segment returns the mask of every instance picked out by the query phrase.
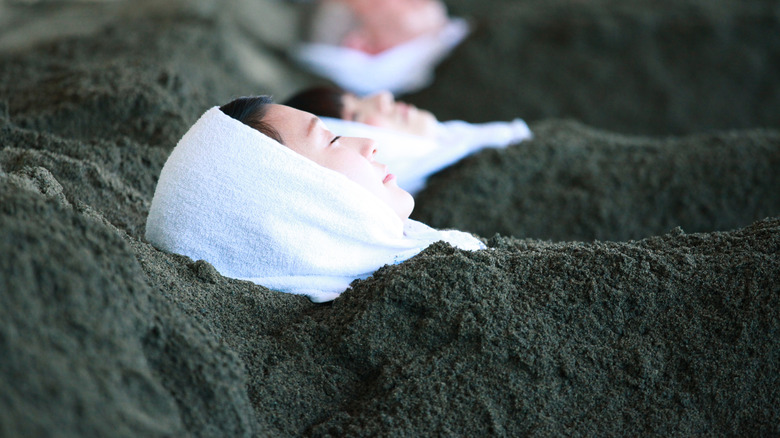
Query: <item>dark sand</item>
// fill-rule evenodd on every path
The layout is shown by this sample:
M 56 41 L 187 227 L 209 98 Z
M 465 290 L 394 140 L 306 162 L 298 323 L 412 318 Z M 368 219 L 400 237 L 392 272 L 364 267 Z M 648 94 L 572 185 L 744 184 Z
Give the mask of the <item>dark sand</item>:
M 419 198 L 416 214 L 435 225 L 465 228 L 485 237 L 491 249 L 470 254 L 438 243 L 406 263 L 384 268 L 328 305 L 223 277 L 207 263 L 157 251 L 143 240 L 143 227 L 159 170 L 179 137 L 205 109 L 241 94 L 271 93 L 281 97 L 313 81 L 279 56 L 280 35 L 267 36 L 245 23 L 285 15 L 284 3 L 236 1 L 155 7 L 151 2 L 77 5 L 0 3 L 0 294 L 0 436 L 150 436 L 685 435 L 780 436 L 780 324 L 780 134 L 777 65 L 780 16 L 772 2 L 649 3 L 587 2 L 450 2 L 452 10 L 489 22 L 442 67 L 436 85 L 409 98 L 470 120 L 527 116 L 538 138 L 505 151 L 485 151 L 436 176 Z M 663 77 L 668 106 L 648 106 L 645 98 L 659 89 L 631 90 L 651 77 Z M 532 73 L 523 57 L 499 56 L 531 41 L 543 42 L 550 50 L 535 49 Z M 575 48 L 598 56 L 564 65 L 561 57 Z M 509 73 L 525 76 L 526 92 L 506 90 Z M 713 53 L 736 54 L 739 46 L 750 50 L 724 64 Z M 687 56 L 670 57 L 687 34 Z M 634 47 L 630 60 L 621 49 L 624 39 Z M 604 78 L 598 72 L 617 72 L 623 81 Z M 553 94 L 564 78 L 575 83 Z M 686 111 L 697 98 L 703 111 Z M 617 87 L 605 95 L 602 81 Z M 494 64 L 478 66 L 478 55 Z
M 442 117 L 481 121 L 499 120 L 521 115 L 528 120 L 545 120 L 551 118 L 574 118 L 591 126 L 632 135 L 676 135 L 728 129 L 777 128 L 780 124 L 780 91 L 776 72 L 780 70 L 779 4 L 774 0 L 725 1 L 669 0 L 494 0 L 477 5 L 471 0 L 448 0 L 451 12 L 471 17 L 477 29 L 470 40 L 441 66 L 436 85 L 412 97 L 412 101 Z
M 430 179 L 428 186 L 416 197 L 419 207 L 412 216 L 435 227 L 452 227 L 485 236 L 499 234 L 557 240 L 630 240 L 664 233 L 679 225 L 687 232 L 724 230 L 747 225 L 759 218 L 777 215 L 780 210 L 780 133 L 776 130 L 746 130 L 661 138 L 627 136 L 594 129 L 573 121 L 551 120 L 530 124 L 536 139 L 505 150 L 488 150 L 466 159 Z

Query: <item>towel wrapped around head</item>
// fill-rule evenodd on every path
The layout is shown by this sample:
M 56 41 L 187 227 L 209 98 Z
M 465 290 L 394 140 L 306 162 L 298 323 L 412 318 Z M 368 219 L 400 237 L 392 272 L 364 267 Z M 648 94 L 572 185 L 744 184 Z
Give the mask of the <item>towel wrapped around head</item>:
M 314 302 L 332 301 L 354 280 L 366 278 L 383 265 L 399 263 L 413 256 L 433 242 L 443 240 L 463 249 L 472 250 L 484 248 L 482 243 L 469 234 L 456 231 L 439 231 L 412 220 L 402 221 L 390 207 L 377 197 L 342 174 L 318 165 L 214 107 L 206 112 L 188 131 L 173 150 L 161 173 L 146 223 L 146 239 L 160 249 L 209 262 L 224 276 L 248 280 L 278 291 L 307 295 Z

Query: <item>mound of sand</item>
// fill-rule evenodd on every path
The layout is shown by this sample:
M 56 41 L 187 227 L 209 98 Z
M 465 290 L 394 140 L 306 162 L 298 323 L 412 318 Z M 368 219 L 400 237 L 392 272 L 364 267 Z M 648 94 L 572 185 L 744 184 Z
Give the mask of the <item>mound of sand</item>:
M 463 118 L 471 122 L 510 119 L 519 115 L 529 120 L 544 120 L 552 118 L 574 118 L 591 126 L 632 135 L 675 135 L 731 129 L 776 128 L 780 123 L 780 90 L 775 72 L 780 68 L 780 39 L 776 38 L 780 20 L 777 3 L 770 0 L 729 1 L 619 0 L 494 1 L 475 4 L 468 0 L 448 0 L 451 12 L 471 18 L 476 27 L 474 34 L 438 71 L 436 85 L 410 98 L 416 104 L 446 118 Z
M 490 237 L 493 233 L 555 240 L 630 240 L 664 233 L 679 225 L 688 232 L 726 230 L 747 225 L 756 220 L 777 214 L 780 208 L 780 134 L 774 130 L 747 130 L 662 138 L 626 136 L 593 129 L 576 122 L 551 120 L 530 125 L 536 138 L 505 150 L 489 150 L 465 159 L 433 177 L 417 198 L 418 207 L 413 214 L 415 218 L 436 227 L 451 227 Z
M 502 151 L 485 151 L 436 176 L 418 201 L 418 214 L 439 226 L 458 226 L 486 236 L 490 250 L 468 253 L 437 243 L 404 264 L 385 267 L 326 306 L 220 275 L 209 263 L 158 251 L 141 238 L 158 173 L 177 140 L 204 110 L 238 95 L 265 92 L 280 95 L 313 81 L 277 54 L 278 39 L 266 43 L 262 32 L 247 29 L 252 17 L 285 16 L 278 1 L 249 5 L 237 0 L 225 5 L 201 0 L 185 9 L 113 2 L 99 7 L 92 26 L 61 33 L 33 25 L 42 11 L 68 12 L 79 19 L 89 16 L 84 6 L 0 4 L 0 10 L 26 23 L 0 34 L 17 38 L 26 31 L 39 42 L 0 55 L 0 413 L 0 436 L 72 436 L 581 435 L 777 435 L 780 416 L 780 229 L 777 169 L 780 133 L 769 128 L 658 138 L 622 136 L 569 121 L 547 120 L 534 123 L 537 139 Z M 494 33 L 479 34 L 450 61 L 468 60 L 480 46 L 512 51 L 516 40 L 505 33 L 511 21 L 529 33 L 551 26 L 550 17 L 573 20 L 565 8 L 542 7 L 533 15 L 530 1 L 504 15 Z M 590 19 L 602 29 L 610 15 L 622 26 L 650 6 L 607 8 L 600 1 L 572 32 L 582 45 L 597 44 L 581 34 Z M 415 97 L 455 108 L 463 98 L 445 91 L 458 80 L 452 67 L 444 66 L 438 84 Z M 505 67 L 495 66 L 476 77 L 472 66 L 462 78 L 491 96 L 503 91 L 493 77 Z M 747 6 L 734 6 L 706 22 L 730 36 L 742 23 L 717 21 L 724 16 L 743 17 Z M 736 121 L 732 128 L 764 126 L 771 103 Z M 451 2 L 452 9 L 489 17 L 493 6 Z M 687 8 L 680 7 L 654 10 L 660 27 Z M 258 73 L 246 57 L 250 48 L 265 68 Z M 695 132 L 701 116 L 675 121 Z M 69 20 L 52 12 L 45 24 Z M 598 92 L 583 85 L 584 97 Z M 759 44 L 750 33 L 745 44 Z M 762 46 L 771 53 L 775 39 Z M 704 31 L 705 44 L 716 38 Z

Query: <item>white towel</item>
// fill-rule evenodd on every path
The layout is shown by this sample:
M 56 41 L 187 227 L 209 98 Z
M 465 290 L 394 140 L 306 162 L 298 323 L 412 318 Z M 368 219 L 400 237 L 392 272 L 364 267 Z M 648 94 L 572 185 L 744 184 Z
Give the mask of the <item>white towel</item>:
M 353 280 L 366 278 L 382 265 L 398 263 L 411 257 L 435 241 L 444 240 L 461 248 L 470 250 L 484 248 L 481 242 L 467 233 L 439 231 L 411 220 L 403 222 L 391 208 L 370 192 L 338 173 L 323 167 L 285 147 L 261 133 L 226 115 L 217 107 L 209 110 L 192 126 L 175 147 L 163 168 L 155 192 L 146 225 L 146 239 L 160 249 L 208 261 L 224 276 L 248 280 L 275 290 L 306 295 L 317 303 L 332 300 L 345 290 Z
M 336 135 L 371 138 L 377 142 L 376 160 L 388 165 L 397 178 L 398 185 L 410 193 L 415 194 L 424 188 L 428 177 L 469 155 L 486 148 L 502 148 L 533 138 L 532 132 L 522 118 L 507 122 L 496 122 L 473 124 L 462 121 L 450 121 L 438 123 L 435 139 L 418 136 L 347 120 L 325 117 L 320 118 L 332 132 Z
M 344 89 L 360 95 L 365 95 L 388 90 L 398 95 L 419 90 L 427 86 L 432 82 L 436 65 L 444 59 L 469 33 L 469 26 L 465 20 L 453 17 L 440 31 L 424 35 L 374 55 L 342 46 L 318 43 L 302 43 L 292 51 L 293 58 L 310 70 L 333 81 Z

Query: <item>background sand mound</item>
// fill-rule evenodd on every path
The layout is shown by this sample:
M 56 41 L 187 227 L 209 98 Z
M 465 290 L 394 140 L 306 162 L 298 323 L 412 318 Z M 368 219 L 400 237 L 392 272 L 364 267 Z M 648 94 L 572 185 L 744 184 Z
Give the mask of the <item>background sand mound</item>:
M 527 119 L 574 118 L 589 125 L 621 133 L 658 135 L 685 134 L 714 130 L 780 126 L 780 90 L 775 72 L 780 68 L 780 41 L 777 31 L 780 21 L 777 2 L 769 0 L 731 1 L 615 0 L 594 0 L 524 1 L 500 0 L 475 4 L 468 0 L 449 0 L 450 11 L 473 18 L 477 31 L 438 69 L 436 85 L 413 97 L 414 102 L 442 117 L 479 121 L 510 119 L 519 115 Z
M 689 231 L 724 230 L 747 225 L 758 219 L 777 214 L 780 206 L 780 136 L 777 131 L 757 130 L 658 138 L 619 135 L 593 129 L 572 121 L 546 121 L 530 125 L 536 138 L 505 150 L 488 150 L 464 160 L 430 179 L 426 189 L 419 194 L 413 217 L 435 227 L 451 227 L 490 237 L 493 233 L 558 240 L 629 240 L 666 232 L 677 226 Z

